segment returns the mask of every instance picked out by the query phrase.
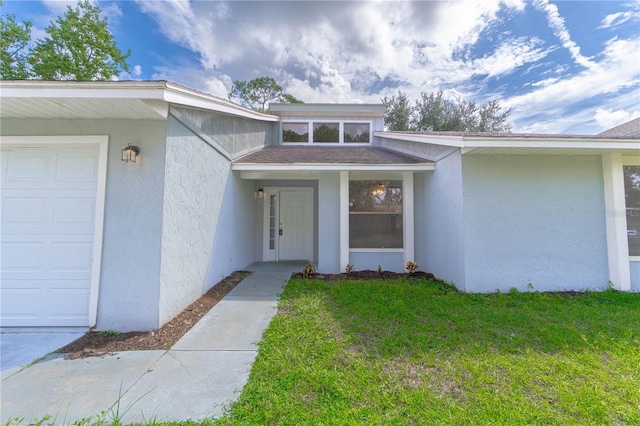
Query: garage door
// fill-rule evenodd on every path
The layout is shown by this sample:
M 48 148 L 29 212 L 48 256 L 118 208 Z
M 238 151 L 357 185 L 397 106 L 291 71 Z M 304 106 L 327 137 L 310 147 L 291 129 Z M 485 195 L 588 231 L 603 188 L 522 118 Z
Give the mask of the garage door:
M 1 264 L 1 326 L 8 327 L 88 326 L 91 279 L 99 147 L 91 146 L 2 147 Z

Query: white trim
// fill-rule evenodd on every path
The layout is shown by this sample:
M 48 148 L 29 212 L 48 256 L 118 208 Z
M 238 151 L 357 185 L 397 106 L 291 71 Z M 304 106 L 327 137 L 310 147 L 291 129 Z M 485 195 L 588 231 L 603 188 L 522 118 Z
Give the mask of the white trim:
M 279 190 L 270 187 L 264 188 L 263 209 L 263 261 L 277 261 L 278 245 L 278 238 L 275 237 L 274 248 L 270 250 L 269 243 L 269 236 L 270 225 L 269 221 L 270 215 L 270 196 L 276 196 L 275 205 L 275 214 L 276 222 L 278 221 L 279 209 Z
M 339 250 L 340 266 L 340 271 L 344 271 L 350 262 L 349 253 L 349 172 L 345 171 L 340 171 L 340 194 L 339 211 L 340 225 L 339 229 L 340 235 L 340 246 Z
M 88 313 L 88 327 L 95 327 L 97 320 L 97 315 L 100 280 L 103 236 L 104 228 L 104 215 L 105 203 L 109 137 L 105 135 L 88 135 L 84 136 L 75 135 L 71 136 L 8 136 L 0 137 L 0 146 L 39 146 L 66 145 L 98 145 L 99 150 L 98 159 L 98 173 L 96 187 L 94 226 L 92 261 Z
M 413 195 L 414 191 L 413 182 L 413 172 L 404 172 L 403 175 L 403 221 L 404 239 L 403 243 L 404 249 L 404 260 L 403 268 L 409 260 L 415 262 L 414 251 L 414 202 Z
M 385 139 L 398 140 L 455 147 L 461 148 L 463 154 L 472 152 L 476 148 L 512 148 L 516 150 L 521 150 L 525 148 L 544 149 L 577 149 L 600 150 L 622 150 L 636 153 L 640 151 L 640 142 L 638 138 L 610 138 L 582 136 L 506 134 L 502 134 L 487 136 L 468 135 L 458 134 L 449 135 L 433 133 L 412 133 L 377 131 L 374 136 Z
M 256 180 L 319 180 L 320 172 L 310 171 L 300 171 L 264 172 L 241 171 L 240 174 L 241 179 Z
M 404 252 L 404 248 L 350 248 L 349 251 L 351 253 L 359 253 L 357 252 L 366 253 L 397 253 Z
M 640 262 L 640 256 L 629 256 L 629 261 L 632 262 Z
M 435 163 L 397 164 L 351 164 L 329 163 L 264 163 L 260 164 L 250 163 L 232 163 L 232 170 L 259 172 L 260 171 L 275 171 L 279 172 L 284 171 L 431 171 L 435 170 Z
M 280 219 L 280 201 L 281 191 L 304 191 L 310 193 L 311 205 L 310 212 L 312 224 L 315 212 L 314 189 L 312 186 L 305 186 L 301 187 L 267 187 L 263 188 L 264 193 L 263 212 L 263 261 L 280 261 L 279 254 L 279 239 L 277 234 L 275 241 L 275 245 L 273 250 L 269 249 L 269 199 L 270 195 L 276 195 L 276 224 L 279 225 Z M 316 245 L 316 234 L 315 236 L 312 228 L 311 231 L 311 256 L 312 258 Z M 311 262 L 314 259 L 307 259 Z
M 631 286 L 627 231 L 626 226 L 626 210 L 624 186 L 622 154 L 612 153 L 602 155 L 606 217 L 607 253 L 608 253 L 609 279 L 618 290 L 629 291 Z

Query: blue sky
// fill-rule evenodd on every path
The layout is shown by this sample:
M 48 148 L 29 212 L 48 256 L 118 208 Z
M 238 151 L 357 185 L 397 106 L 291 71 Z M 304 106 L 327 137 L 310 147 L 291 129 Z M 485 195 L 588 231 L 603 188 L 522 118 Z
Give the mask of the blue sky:
M 513 132 L 594 134 L 640 116 L 640 0 L 618 1 L 596 1 L 508 0 L 356 2 L 196 1 L 168 1 L 94 1 L 109 20 L 110 28 L 123 52 L 131 47 L 130 74 L 121 74 L 120 79 L 167 80 L 225 98 L 233 82 L 267 75 L 276 79 L 289 93 L 306 102 L 374 103 L 401 90 L 416 100 L 421 92 L 442 91 L 450 98 L 486 102 L 496 98 L 504 107 L 510 107 Z M 18 20 L 32 20 L 34 39 L 44 36 L 43 29 L 73 1 L 18 1 L 4 0 L 3 13 L 15 13 Z

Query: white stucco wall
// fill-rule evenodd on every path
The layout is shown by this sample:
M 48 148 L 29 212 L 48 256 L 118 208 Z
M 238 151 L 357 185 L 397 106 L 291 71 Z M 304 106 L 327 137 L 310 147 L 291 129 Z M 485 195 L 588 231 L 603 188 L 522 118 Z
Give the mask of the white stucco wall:
M 431 272 L 437 277 L 453 283 L 461 290 L 465 290 L 465 281 L 463 235 L 464 231 L 463 214 L 461 160 L 460 151 L 456 151 L 437 162 L 435 171 L 431 172 L 417 173 L 414 178 L 415 210 L 415 260 L 420 266 L 420 270 Z
M 355 270 L 371 270 L 376 271 L 379 265 L 384 271 L 400 272 L 399 273 L 405 272 L 404 267 L 404 252 L 370 252 L 350 251 L 349 256 L 349 263 L 354 265 Z
M 159 317 L 160 324 L 164 324 L 202 294 L 211 256 L 215 236 L 231 169 L 230 161 L 199 138 L 170 115 L 168 122 L 164 201 L 163 206 Z
M 207 290 L 235 270 L 241 270 L 245 268 L 256 260 L 254 250 L 256 227 L 255 218 L 259 207 L 262 203 L 254 199 L 254 182 L 249 180 L 241 180 L 238 172 L 230 172 L 221 199 L 221 206 L 216 228 L 215 237 L 203 290 Z
M 599 289 L 608 288 L 608 271 L 602 163 L 599 156 L 501 156 L 478 155 L 463 157 L 464 218 L 465 228 L 464 238 L 466 281 L 466 290 L 475 292 L 504 291 L 515 288 L 526 292 L 530 282 L 537 291 Z
M 631 292 L 640 292 L 640 261 L 631 261 L 630 264 L 631 286 Z
M 56 120 L 3 119 L 1 129 L 2 135 L 109 135 L 109 141 L 102 258 L 98 301 L 97 330 L 109 330 L 128 331 L 157 329 L 159 322 L 158 308 L 160 265 L 160 239 L 162 223 L 162 198 L 164 182 L 165 143 L 166 125 L 164 121 L 146 120 Z M 129 142 L 140 147 L 140 161 L 135 164 L 128 164 L 120 161 L 121 151 Z

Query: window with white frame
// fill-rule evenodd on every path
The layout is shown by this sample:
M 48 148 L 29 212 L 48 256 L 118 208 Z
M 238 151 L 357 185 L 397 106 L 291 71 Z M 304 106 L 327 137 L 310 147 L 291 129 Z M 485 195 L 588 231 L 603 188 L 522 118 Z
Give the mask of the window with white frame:
M 344 143 L 370 143 L 370 127 L 369 123 L 344 123 Z
M 349 185 L 349 248 L 377 249 L 403 248 L 403 193 L 401 180 L 350 180 Z
M 625 193 L 626 213 L 627 233 L 629 253 L 630 256 L 640 256 L 640 166 L 630 165 L 624 165 L 623 169 Z
M 298 143 L 302 142 L 304 143 L 308 142 L 309 138 L 309 123 L 305 122 L 295 122 L 291 123 L 282 123 L 282 141 L 286 143 Z
M 282 132 L 281 136 L 283 144 L 298 143 L 339 144 L 371 144 L 371 121 L 327 121 L 317 120 L 315 121 L 286 121 L 282 123 Z
M 313 143 L 340 143 L 340 123 L 328 122 L 317 122 L 313 124 Z

